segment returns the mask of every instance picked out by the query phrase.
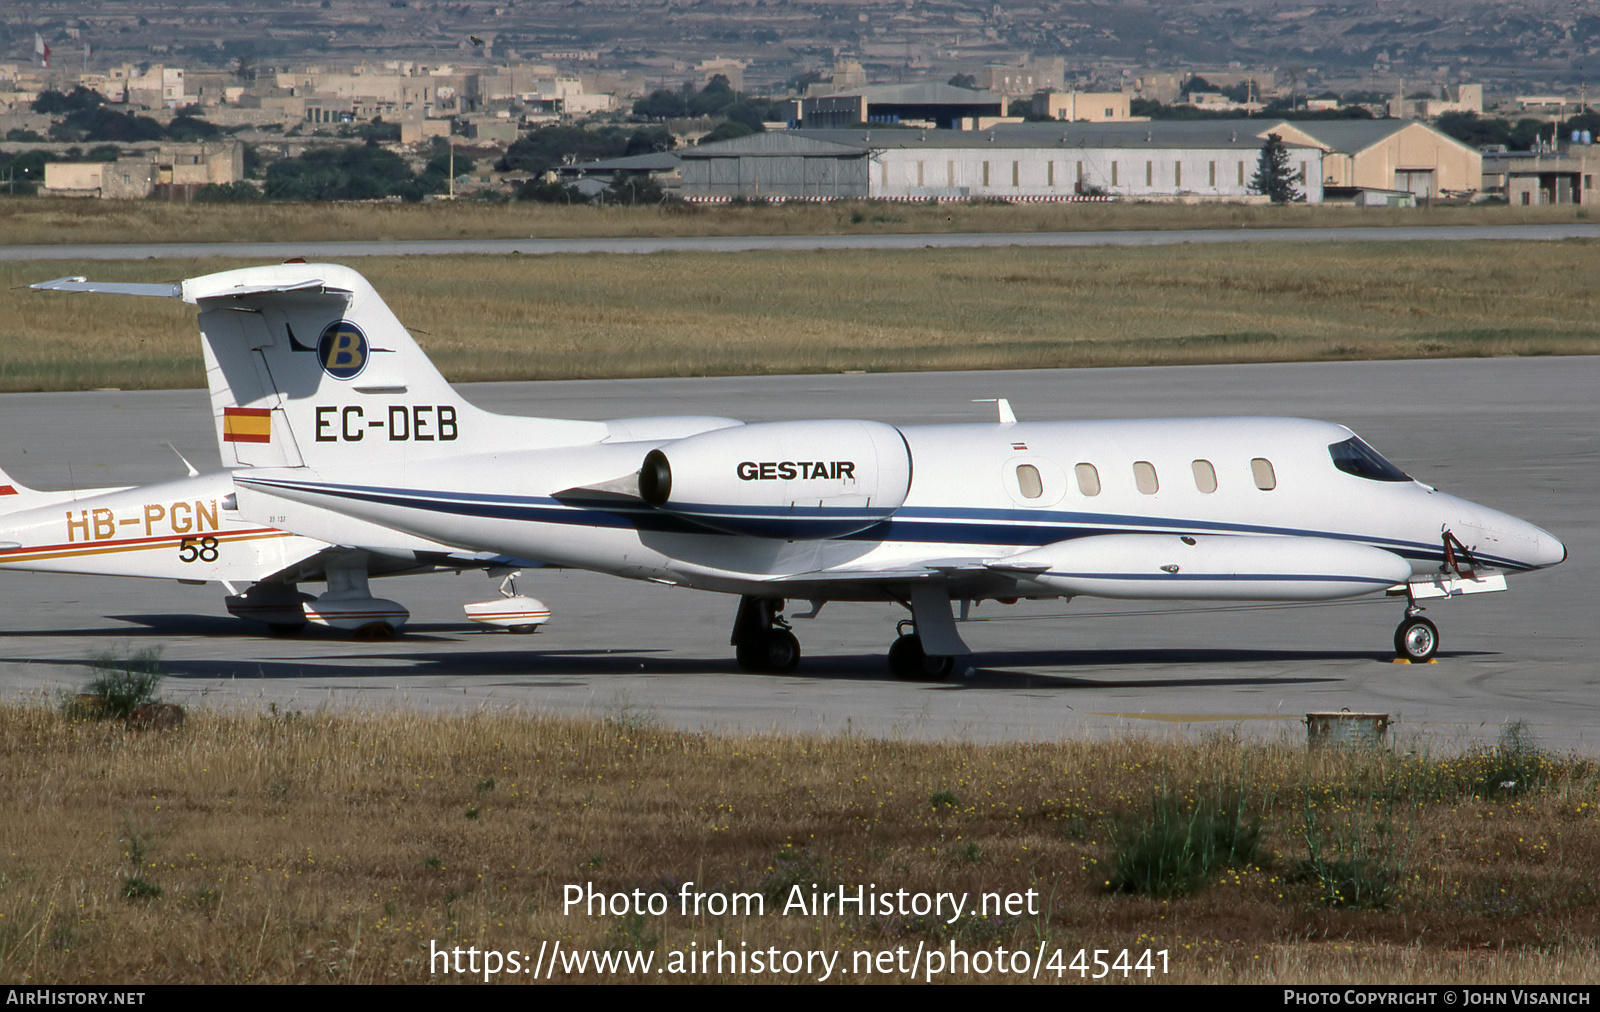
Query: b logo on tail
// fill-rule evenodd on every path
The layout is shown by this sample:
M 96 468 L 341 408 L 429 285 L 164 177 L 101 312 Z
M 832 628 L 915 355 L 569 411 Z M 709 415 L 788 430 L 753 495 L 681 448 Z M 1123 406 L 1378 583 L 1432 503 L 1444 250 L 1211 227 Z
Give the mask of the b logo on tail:
M 328 325 L 322 333 L 317 346 L 318 359 L 324 372 L 335 379 L 348 380 L 360 374 L 367 363 L 370 348 L 364 334 L 353 322 L 341 320 Z

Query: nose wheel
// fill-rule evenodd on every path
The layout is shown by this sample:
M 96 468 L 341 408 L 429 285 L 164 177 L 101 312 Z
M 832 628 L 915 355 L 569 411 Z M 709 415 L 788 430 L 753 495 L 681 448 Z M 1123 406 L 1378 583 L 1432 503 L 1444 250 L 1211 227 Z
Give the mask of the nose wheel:
M 1433 658 L 1437 651 L 1439 643 L 1439 635 L 1437 627 L 1430 620 L 1414 614 L 1408 614 L 1396 629 L 1394 641 L 1397 656 L 1412 662 L 1424 662 Z

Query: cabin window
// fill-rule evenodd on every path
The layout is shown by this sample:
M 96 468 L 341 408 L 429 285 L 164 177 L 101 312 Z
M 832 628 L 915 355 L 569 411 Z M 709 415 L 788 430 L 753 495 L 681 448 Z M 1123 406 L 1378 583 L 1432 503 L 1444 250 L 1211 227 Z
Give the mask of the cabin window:
M 1032 464 L 1021 464 L 1016 469 L 1016 477 L 1020 492 L 1025 498 L 1032 499 L 1040 498 L 1043 493 L 1042 479 L 1039 470 Z
M 1192 467 L 1197 489 L 1205 494 L 1215 492 L 1218 486 L 1215 470 L 1211 462 L 1201 459 L 1193 460 Z
M 1083 496 L 1089 497 L 1096 496 L 1102 491 L 1096 467 L 1089 463 L 1078 463 L 1074 468 L 1079 490 Z
M 1411 478 L 1358 438 L 1354 437 L 1348 440 L 1330 445 L 1328 449 L 1336 468 L 1340 471 L 1371 480 L 1394 482 L 1410 482 Z
M 1276 485 L 1275 471 L 1270 461 L 1264 458 L 1254 458 L 1251 462 L 1252 473 L 1256 485 L 1260 490 L 1268 491 L 1275 489 Z
M 1133 471 L 1139 492 L 1148 495 L 1155 494 L 1158 490 L 1158 483 L 1155 468 L 1150 462 L 1138 461 L 1133 464 Z

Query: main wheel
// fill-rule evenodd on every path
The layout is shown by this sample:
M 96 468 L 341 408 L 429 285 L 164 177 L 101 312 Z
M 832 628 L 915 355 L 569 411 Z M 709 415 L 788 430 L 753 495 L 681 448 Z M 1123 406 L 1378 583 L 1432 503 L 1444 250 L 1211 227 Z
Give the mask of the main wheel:
M 765 638 L 762 647 L 766 670 L 772 673 L 789 673 L 797 667 L 801 654 L 800 646 L 796 637 L 787 629 L 774 629 Z
M 736 658 L 742 670 L 752 673 L 787 673 L 794 670 L 798 664 L 801 652 L 797 638 L 788 630 L 772 628 L 758 637 L 750 638 L 736 646 Z
M 901 635 L 891 646 L 888 656 L 889 668 L 896 679 L 911 681 L 942 681 L 949 677 L 954 668 L 954 658 L 947 656 L 930 656 L 925 653 L 919 637 L 914 634 Z
M 1394 641 L 1397 655 L 1415 662 L 1425 661 L 1435 657 L 1439 643 L 1439 636 L 1437 628 L 1429 619 L 1413 616 L 1402 621 L 1396 631 Z

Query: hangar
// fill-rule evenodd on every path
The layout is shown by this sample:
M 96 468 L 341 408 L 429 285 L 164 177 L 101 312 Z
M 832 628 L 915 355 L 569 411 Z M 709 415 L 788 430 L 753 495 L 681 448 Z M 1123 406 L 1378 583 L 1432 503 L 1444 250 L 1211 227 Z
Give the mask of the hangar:
M 1004 116 L 1004 103 L 1001 96 L 936 82 L 868 86 L 833 94 L 808 97 L 799 102 L 800 126 L 809 129 L 847 127 L 857 123 L 896 123 L 912 121 L 945 130 L 971 128 L 981 119 Z
M 1477 192 L 1482 182 L 1483 158 L 1479 151 L 1418 120 L 1368 120 L 1280 121 L 1270 128 L 1288 142 L 1317 147 L 1323 151 L 1324 187 L 1405 191 L 1424 199 L 1447 193 Z
M 1155 199 L 1239 200 L 1253 196 L 1250 185 L 1264 140 L 1256 122 L 1211 120 L 1128 123 L 1044 123 L 998 124 L 979 131 L 921 130 L 872 125 L 826 130 L 808 129 L 760 134 L 673 152 L 682 159 L 682 194 L 688 198 L 879 199 L 1063 199 L 1092 195 Z M 1323 148 L 1284 137 L 1309 202 L 1322 201 Z

